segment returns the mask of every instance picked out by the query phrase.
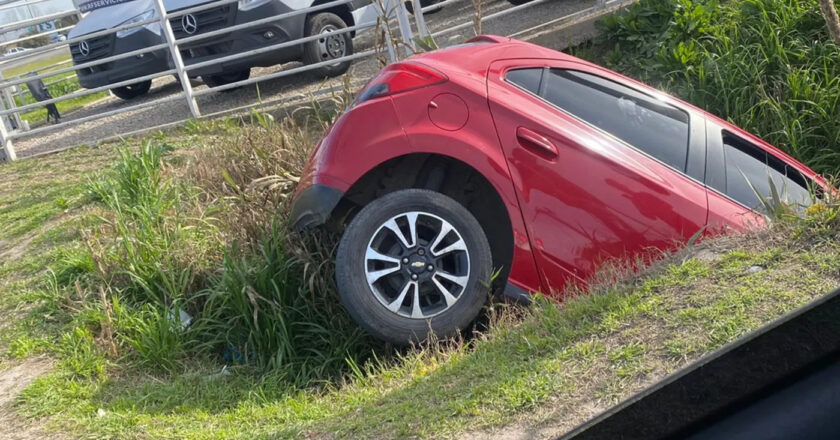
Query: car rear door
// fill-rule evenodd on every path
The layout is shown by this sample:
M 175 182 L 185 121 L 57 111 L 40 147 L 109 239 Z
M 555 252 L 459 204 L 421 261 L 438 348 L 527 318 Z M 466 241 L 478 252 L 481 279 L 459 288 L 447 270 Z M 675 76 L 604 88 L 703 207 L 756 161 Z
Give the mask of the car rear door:
M 568 281 L 586 280 L 602 262 L 609 259 L 640 255 L 650 249 L 665 249 L 687 240 L 703 228 L 707 220 L 707 193 L 702 183 L 705 170 L 705 139 L 704 118 L 671 104 L 667 97 L 653 94 L 644 88 L 628 88 L 616 74 L 576 62 L 538 59 L 494 61 L 488 72 L 489 105 L 517 192 L 545 291 L 561 290 Z

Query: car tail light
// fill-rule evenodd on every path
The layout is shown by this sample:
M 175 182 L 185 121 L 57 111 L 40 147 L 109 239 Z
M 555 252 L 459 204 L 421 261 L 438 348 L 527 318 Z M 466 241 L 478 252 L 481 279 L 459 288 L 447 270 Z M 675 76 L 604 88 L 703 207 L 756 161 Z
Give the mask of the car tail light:
M 445 82 L 449 79 L 442 73 L 428 66 L 414 62 L 402 62 L 389 65 L 382 69 L 378 75 L 371 80 L 359 94 L 354 104 L 356 105 L 375 98 L 386 96 Z

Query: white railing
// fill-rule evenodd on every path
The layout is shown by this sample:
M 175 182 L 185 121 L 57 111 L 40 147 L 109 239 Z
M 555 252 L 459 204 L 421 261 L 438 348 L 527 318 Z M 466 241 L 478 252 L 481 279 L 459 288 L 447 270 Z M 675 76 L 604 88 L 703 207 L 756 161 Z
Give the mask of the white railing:
M 15 160 L 14 140 L 115 115 L 185 100 L 190 113 L 178 121 L 164 124 L 168 126 L 194 118 L 213 117 L 223 113 L 280 102 L 283 98 L 256 103 L 202 116 L 196 97 L 297 74 L 329 65 L 371 57 L 383 50 L 391 63 L 397 60 L 400 45 L 408 55 L 417 50 L 414 31 L 403 0 L 376 0 L 378 19 L 319 34 L 268 45 L 243 52 L 224 55 L 209 60 L 186 64 L 180 55 L 182 46 L 236 31 L 272 23 L 288 18 L 349 4 L 354 0 L 337 0 L 211 31 L 176 39 L 171 22 L 176 18 L 225 5 L 235 7 L 239 0 L 220 0 L 181 10 L 166 12 L 162 0 L 154 0 L 156 16 L 145 21 L 123 25 L 54 43 L 0 60 L 0 71 L 6 65 L 46 54 L 62 46 L 71 47 L 84 41 L 136 27 L 157 24 L 161 27 L 162 35 L 161 43 L 140 49 L 70 66 L 59 67 L 71 61 L 64 61 L 42 69 L 41 74 L 5 79 L 0 76 L 0 142 L 6 159 Z M 375 29 L 390 36 L 392 24 L 396 25 L 399 37 L 397 48 L 388 36 L 381 46 L 326 61 L 305 65 L 210 88 L 194 90 L 189 78 L 191 72 L 214 64 L 225 63 L 308 43 L 325 37 Z M 7 96 L 10 89 L 35 79 L 42 80 L 136 56 L 165 50 L 171 61 L 171 68 L 147 75 L 88 89 L 80 90 L 40 102 L 27 104 L 22 100 L 19 106 Z M 43 106 L 77 98 L 167 75 L 176 75 L 180 81 L 181 90 L 177 93 L 138 104 L 125 104 L 116 109 L 27 130 L 21 128 L 21 114 Z M 421 9 L 420 0 L 404 0 L 412 2 L 414 23 L 417 37 L 423 39 L 442 35 L 474 26 L 474 17 L 466 17 L 464 22 L 442 28 L 435 26 L 436 16 L 425 17 L 423 13 L 465 0 L 447 0 Z M 608 10 L 635 0 L 598 0 L 594 6 L 560 17 L 555 17 L 529 29 L 572 22 L 577 18 Z M 511 6 L 497 12 L 481 17 L 481 21 L 493 20 L 529 8 L 533 8 L 552 0 L 534 0 L 518 6 Z M 37 23 L 78 13 L 67 12 L 13 24 Z M 5 123 L 10 117 L 18 121 L 18 130 L 8 130 Z M 29 36 L 16 41 L 2 43 L 7 46 L 35 37 Z M 72 79 L 72 74 L 47 84 Z M 147 127 L 131 132 L 139 132 L 157 128 Z M 431 33 L 430 27 L 437 29 Z

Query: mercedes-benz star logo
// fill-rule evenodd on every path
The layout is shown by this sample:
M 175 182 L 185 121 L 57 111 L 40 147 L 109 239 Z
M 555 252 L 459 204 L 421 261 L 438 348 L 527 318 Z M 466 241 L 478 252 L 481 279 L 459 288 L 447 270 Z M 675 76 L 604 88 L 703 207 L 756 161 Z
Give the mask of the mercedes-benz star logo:
M 186 33 L 191 35 L 198 31 L 198 23 L 196 17 L 192 14 L 187 14 L 182 17 L 181 24 L 182 28 Z
M 82 41 L 79 45 L 79 49 L 80 53 L 84 56 L 88 56 L 90 52 L 90 50 L 89 43 L 86 41 Z

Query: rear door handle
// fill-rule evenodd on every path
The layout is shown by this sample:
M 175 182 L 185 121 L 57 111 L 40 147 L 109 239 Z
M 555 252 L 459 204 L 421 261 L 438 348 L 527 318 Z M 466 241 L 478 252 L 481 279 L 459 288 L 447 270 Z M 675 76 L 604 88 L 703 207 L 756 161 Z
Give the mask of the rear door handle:
M 516 133 L 519 144 L 523 147 L 543 156 L 547 156 L 553 158 L 559 155 L 557 148 L 555 146 L 547 137 L 525 127 L 518 127 Z

